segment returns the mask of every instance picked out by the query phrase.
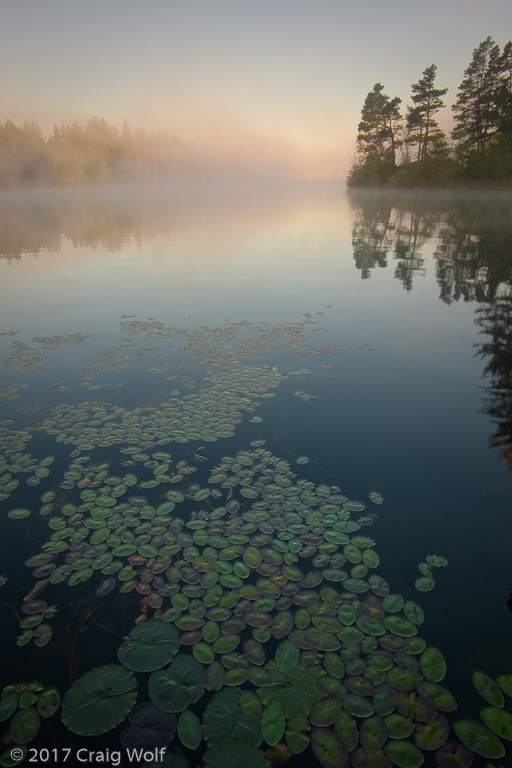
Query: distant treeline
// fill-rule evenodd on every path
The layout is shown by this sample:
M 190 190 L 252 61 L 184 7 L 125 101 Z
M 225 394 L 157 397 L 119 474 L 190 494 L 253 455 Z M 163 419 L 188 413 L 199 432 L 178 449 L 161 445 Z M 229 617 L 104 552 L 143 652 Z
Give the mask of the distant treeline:
M 136 129 L 132 130 L 126 120 L 121 131 L 102 118 L 92 117 L 83 127 L 77 124 L 54 126 L 52 133 L 45 139 L 37 122 L 26 122 L 21 126 L 16 126 L 10 119 L 0 122 L 0 188 L 15 186 L 71 185 L 98 184 L 128 180 L 140 180 L 170 175 L 181 177 L 191 175 L 197 166 L 194 146 L 175 136 Z
M 512 42 L 508 42 L 502 51 L 490 36 L 473 51 L 473 56 L 459 87 L 456 102 L 451 106 L 456 124 L 449 138 L 440 128 L 434 116 L 445 105 L 443 98 L 449 89 L 435 87 L 436 65 L 427 66 L 418 82 L 412 84 L 412 105 L 407 107 L 405 116 L 400 111 L 401 98 L 391 98 L 383 93 L 384 85 L 376 83 L 365 99 L 358 128 L 357 155 L 347 179 L 349 187 L 390 186 L 438 186 L 483 185 L 512 187 Z

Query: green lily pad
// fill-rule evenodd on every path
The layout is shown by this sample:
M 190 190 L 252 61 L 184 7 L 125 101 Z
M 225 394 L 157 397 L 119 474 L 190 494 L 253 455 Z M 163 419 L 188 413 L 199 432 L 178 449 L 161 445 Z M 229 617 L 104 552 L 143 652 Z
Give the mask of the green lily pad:
M 299 754 L 305 750 L 309 745 L 310 740 L 309 736 L 311 728 L 307 716 L 302 712 L 298 712 L 287 720 L 285 735 L 287 745 L 293 754 Z
M 214 695 L 206 707 L 203 718 L 203 734 L 207 743 L 211 744 L 229 739 L 230 741 L 241 740 L 247 745 L 259 745 L 262 739 L 261 727 L 258 721 L 253 718 L 247 716 L 240 706 L 240 693 L 236 690 L 231 688 L 222 690 Z
M 414 735 L 414 741 L 417 747 L 422 750 L 435 750 L 442 746 L 448 738 L 449 730 L 448 722 L 445 717 L 441 715 L 426 722 L 417 723 Z
M 187 748 L 193 750 L 198 748 L 202 740 L 202 728 L 201 723 L 196 714 L 189 710 L 186 710 L 181 713 L 178 719 L 177 730 L 178 736 L 183 745 Z
M 505 702 L 505 699 L 502 691 L 495 680 L 484 672 L 478 670 L 473 673 L 472 680 L 475 688 L 485 701 L 489 703 L 491 706 L 500 708 L 504 706 Z
M 436 554 L 428 554 L 425 558 L 428 564 L 434 567 L 444 567 L 448 564 L 448 560 L 443 556 Z
M 432 646 L 428 646 L 422 653 L 419 660 L 421 670 L 428 681 L 435 682 L 440 682 L 445 677 L 447 666 L 443 655 L 438 649 Z
M 285 714 L 280 704 L 276 701 L 272 701 L 264 707 L 261 717 L 261 729 L 264 740 L 272 747 L 281 740 L 285 730 Z
M 454 726 L 454 730 L 457 736 L 463 744 L 476 754 L 488 759 L 497 759 L 503 757 L 506 751 L 504 746 L 500 739 L 481 723 L 468 719 L 457 721 Z
M 512 675 L 502 675 L 497 677 L 497 681 L 499 685 L 502 690 L 507 696 L 512 697 Z
M 400 768 L 418 768 L 424 763 L 424 757 L 418 748 L 413 744 L 405 740 L 397 740 L 399 741 L 389 740 L 384 747 L 384 752 L 388 758 L 392 761 L 394 765 Z
M 422 577 L 418 578 L 415 582 L 415 587 L 418 591 L 425 592 L 431 591 L 435 587 L 435 583 L 434 579 L 427 577 Z
M 388 738 L 388 728 L 384 719 L 378 715 L 374 715 L 364 720 L 361 725 L 360 730 L 360 739 L 363 750 L 367 753 L 374 753 L 380 751 Z
M 393 615 L 389 616 L 385 616 L 382 621 L 385 627 L 391 632 L 402 637 L 408 637 L 417 634 L 417 628 L 413 623 L 404 617 L 399 615 Z
M 37 702 L 37 709 L 41 717 L 47 718 L 52 716 L 60 708 L 61 698 L 59 691 L 54 687 L 46 687 L 39 695 Z
M 300 653 L 299 648 L 292 644 L 287 640 L 286 640 L 279 644 L 276 653 L 276 662 L 278 669 L 282 672 L 288 672 L 294 668 L 298 661 Z
M 11 720 L 10 724 L 9 733 L 12 740 L 15 744 L 25 744 L 29 742 L 34 738 L 38 731 L 40 726 L 40 717 L 36 709 L 32 707 L 28 707 L 18 711 Z
M 22 508 L 11 509 L 7 514 L 7 516 L 12 519 L 22 519 L 28 517 L 31 513 L 30 509 Z
M 453 711 L 457 709 L 457 703 L 452 693 L 442 686 L 433 682 L 425 681 L 418 686 L 418 692 L 425 702 L 435 708 L 442 711 Z
M 505 710 L 492 707 L 482 708 L 480 712 L 480 716 L 485 725 L 498 736 L 509 741 L 512 741 L 512 714 Z
M 0 722 L 8 719 L 15 712 L 18 707 L 19 698 L 19 694 L 16 692 L 12 692 L 0 699 Z
M 349 764 L 349 760 L 348 755 L 341 741 L 332 729 L 314 727 L 311 732 L 311 746 L 314 753 L 322 768 L 348 768 Z
M 338 718 L 341 712 L 342 704 L 340 700 L 336 698 L 325 698 L 315 702 L 311 708 L 309 715 L 309 719 L 311 724 L 316 726 L 325 727 L 333 724 Z M 339 680 L 335 682 L 339 684 Z
M 173 625 L 161 620 L 152 620 L 135 627 L 130 632 L 124 639 L 117 653 L 119 661 L 128 668 L 138 672 L 153 671 L 162 667 L 174 658 L 179 648 L 179 634 Z
M 134 706 L 137 696 L 135 674 L 122 665 L 109 664 L 101 667 L 94 668 L 79 678 L 65 694 L 62 705 L 62 721 L 69 730 L 80 735 L 98 735 L 106 732 L 119 725 Z
M 405 603 L 404 608 L 404 612 L 406 617 L 414 624 L 418 626 L 422 624 L 425 618 L 423 611 L 419 605 L 413 601 L 410 600 Z
M 148 689 L 151 700 L 161 709 L 168 712 L 180 712 L 186 709 L 191 703 L 195 703 L 202 695 L 206 686 L 206 673 L 202 664 L 192 656 L 178 654 L 166 669 L 151 672 L 149 680 Z

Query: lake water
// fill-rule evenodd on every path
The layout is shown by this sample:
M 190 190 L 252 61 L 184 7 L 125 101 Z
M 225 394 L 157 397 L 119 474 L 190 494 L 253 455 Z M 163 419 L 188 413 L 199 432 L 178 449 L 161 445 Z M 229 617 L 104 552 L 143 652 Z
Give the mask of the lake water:
M 81 765 L 87 748 L 89 763 L 145 765 L 124 747 L 144 748 L 148 765 L 174 724 L 157 725 L 153 708 L 126 724 L 135 703 L 152 701 L 180 718 L 165 766 L 270 766 L 263 753 L 274 740 L 292 749 L 292 766 L 341 766 L 440 765 L 457 737 L 475 747 L 474 765 L 509 765 L 501 747 L 510 737 L 511 660 L 512 276 L 511 196 L 503 193 L 350 192 L 341 186 L 188 186 L 12 193 L 0 194 L 0 474 L 2 678 L 5 750 L 20 749 L 25 763 Z M 35 686 L 4 690 L 9 684 L 37 682 L 58 689 L 65 702 Z M 480 709 L 487 721 L 502 740 L 481 730 Z

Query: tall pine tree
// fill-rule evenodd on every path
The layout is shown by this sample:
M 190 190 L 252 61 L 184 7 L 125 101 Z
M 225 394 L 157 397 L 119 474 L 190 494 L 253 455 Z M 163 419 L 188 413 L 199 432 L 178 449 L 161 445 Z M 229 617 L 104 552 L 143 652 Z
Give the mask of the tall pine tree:
M 463 157 L 473 150 L 483 150 L 489 139 L 499 128 L 500 110 L 498 105 L 502 86 L 502 65 L 500 48 L 489 35 L 473 52 L 472 61 L 464 73 L 464 78 L 458 90 L 457 101 L 452 107 L 456 124 L 451 136 L 457 141 L 457 152 Z
M 417 160 L 421 160 L 431 153 L 428 148 L 431 144 L 433 149 L 439 139 L 440 129 L 433 116 L 445 105 L 441 97 L 447 93 L 448 88 L 436 89 L 434 85 L 437 70 L 437 66 L 433 64 L 423 71 L 423 77 L 411 86 L 413 93 L 412 100 L 415 106 L 409 107 L 406 120 L 407 128 L 407 144 L 412 145 L 417 145 Z
M 377 82 L 367 95 L 361 113 L 361 121 L 358 126 L 357 144 L 358 150 L 363 159 L 371 158 L 375 160 L 385 161 L 394 167 L 396 163 L 396 152 L 400 142 L 398 135 L 401 121 L 401 115 L 399 110 L 400 98 L 396 97 L 392 99 L 382 93 L 384 86 Z

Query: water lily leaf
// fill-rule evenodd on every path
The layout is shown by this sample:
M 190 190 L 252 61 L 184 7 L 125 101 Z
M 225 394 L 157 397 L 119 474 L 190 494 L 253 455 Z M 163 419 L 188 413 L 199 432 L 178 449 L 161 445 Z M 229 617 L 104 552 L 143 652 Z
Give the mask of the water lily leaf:
M 418 688 L 418 692 L 428 704 L 442 711 L 453 711 L 457 709 L 457 703 L 453 695 L 444 687 L 436 683 L 424 681 Z
M 15 744 L 25 744 L 29 742 L 34 738 L 38 731 L 40 726 L 40 717 L 36 709 L 32 707 L 28 707 L 18 711 L 11 720 L 9 731 L 10 737 Z
M 438 649 L 430 645 L 421 655 L 419 661 L 421 670 L 428 681 L 439 683 L 445 677 L 447 666 L 443 655 Z
M 435 750 L 442 746 L 448 737 L 449 731 L 449 726 L 445 717 L 441 715 L 427 722 L 417 723 L 414 734 L 414 741 L 417 747 L 422 750 Z
M 418 768 L 424 763 L 424 757 L 418 748 L 413 744 L 405 740 L 397 740 L 399 741 L 389 740 L 384 747 L 384 751 L 386 755 L 394 764 L 400 768 Z
M 46 687 L 39 695 L 37 702 L 37 709 L 41 717 L 47 718 L 53 716 L 60 706 L 61 698 L 59 691 L 54 687 Z
M 202 740 L 202 728 L 201 723 L 197 715 L 189 710 L 186 710 L 180 714 L 178 721 L 177 730 L 179 739 L 186 748 L 194 750 L 198 748 Z
M 148 685 L 148 689 L 151 700 L 161 709 L 167 712 L 180 712 L 187 708 L 191 703 L 195 703 L 203 694 L 206 684 L 206 673 L 203 665 L 192 656 L 178 654 L 168 668 L 152 672 Z
M 375 504 L 379 505 L 383 503 L 383 497 L 377 492 L 372 491 L 369 495 L 370 500 Z
M 394 712 L 384 718 L 388 731 L 389 737 L 393 739 L 400 739 L 409 737 L 413 733 L 416 723 L 409 718 Z
M 457 721 L 454 726 L 455 732 L 460 741 L 473 752 L 485 758 L 496 759 L 503 757 L 506 751 L 504 746 L 500 739 L 481 723 L 469 719 Z
M 109 664 L 104 666 L 94 668 L 79 678 L 65 694 L 62 705 L 62 721 L 68 729 L 80 735 L 96 735 L 104 733 L 121 723 L 135 704 L 137 696 L 136 688 L 137 684 L 135 676 L 132 671 L 123 666 L 115 664 Z
M 299 659 L 300 652 L 298 648 L 287 640 L 286 640 L 279 644 L 276 653 L 276 665 L 281 672 L 288 672 L 296 665 Z
M 236 690 L 231 688 L 222 690 L 214 695 L 206 707 L 203 718 L 203 731 L 204 737 L 208 744 L 228 740 L 239 740 L 255 746 L 259 745 L 262 739 L 261 727 L 258 721 L 246 715 L 240 705 L 240 693 Z
M 168 746 L 171 742 L 176 731 L 177 721 L 175 715 L 164 712 L 150 702 L 145 702 L 136 706 L 128 715 L 129 727 L 121 733 L 120 739 L 124 747 L 128 749 L 156 749 Z
M 507 696 L 512 697 L 512 675 L 502 675 L 497 677 L 497 681 L 500 687 Z
M 384 719 L 380 716 L 374 715 L 364 720 L 361 725 L 360 730 L 360 738 L 362 749 L 367 753 L 374 753 L 380 751 L 388 738 L 388 728 Z
M 374 714 L 375 710 L 374 706 L 371 700 L 358 694 L 352 693 L 343 700 L 343 706 L 348 712 L 356 717 L 360 717 L 363 718 L 368 717 Z
M 425 592 L 431 591 L 435 587 L 435 583 L 434 579 L 428 577 L 422 576 L 415 581 L 415 587 L 418 591 Z
M 242 690 L 240 696 L 240 705 L 243 711 L 248 717 L 255 718 L 260 718 L 262 710 L 262 705 L 260 700 L 253 690 Z
M 473 762 L 474 757 L 473 752 L 466 747 L 459 743 L 446 743 L 435 752 L 435 758 L 440 768 L 470 768 Z
M 286 721 L 286 731 L 285 735 L 287 744 L 293 754 L 299 754 L 305 750 L 309 745 L 309 734 L 311 729 L 308 718 L 303 712 L 298 712 Z
M 325 698 L 315 702 L 311 708 L 309 715 L 309 719 L 311 724 L 316 726 L 325 727 L 333 724 L 338 718 L 340 714 L 342 706 L 341 701 L 335 698 Z
M 117 652 L 118 659 L 125 666 L 132 670 L 140 672 L 157 670 L 162 667 L 174 658 L 179 648 L 179 634 L 173 625 L 161 620 L 146 621 L 141 625 L 134 627 L 124 639 Z
M 264 740 L 272 747 L 281 740 L 285 730 L 285 714 L 280 704 L 276 701 L 272 701 L 264 707 L 261 717 L 261 729 Z
M 15 712 L 18 707 L 19 698 L 19 694 L 16 692 L 12 692 L 0 699 L 0 722 L 8 719 Z
M 353 751 L 350 756 L 350 763 L 353 768 L 392 768 L 392 764 L 391 762 L 382 751 L 382 750 L 376 753 L 367 753 L 360 747 L 359 747 Z
M 428 554 L 425 558 L 428 564 L 434 567 L 444 567 L 448 564 L 448 560 L 443 556 L 436 554 Z
M 480 716 L 485 725 L 498 736 L 509 741 L 512 741 L 512 714 L 505 710 L 492 707 L 482 708 L 480 712 Z
M 425 617 L 423 611 L 419 605 L 413 601 L 410 600 L 405 603 L 404 608 L 404 612 L 406 617 L 414 624 L 418 626 L 424 622 Z
M 482 671 L 477 670 L 473 674 L 472 679 L 474 687 L 484 700 L 493 706 L 499 708 L 503 707 L 505 703 L 505 699 L 502 691 L 494 679 Z
M 392 615 L 390 616 L 385 616 L 382 621 L 386 628 L 391 632 L 402 637 L 409 637 L 414 635 L 418 632 L 416 626 L 410 621 L 404 617 L 399 615 Z
M 328 728 L 320 728 L 314 727 L 311 732 L 311 746 L 316 757 L 323 768 L 348 768 L 349 764 L 348 754 L 340 739 L 336 735 L 332 729 Z

